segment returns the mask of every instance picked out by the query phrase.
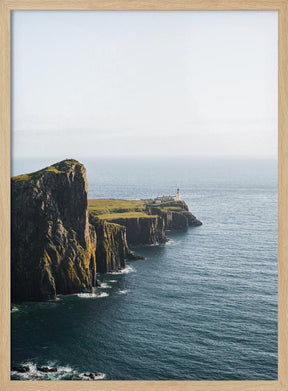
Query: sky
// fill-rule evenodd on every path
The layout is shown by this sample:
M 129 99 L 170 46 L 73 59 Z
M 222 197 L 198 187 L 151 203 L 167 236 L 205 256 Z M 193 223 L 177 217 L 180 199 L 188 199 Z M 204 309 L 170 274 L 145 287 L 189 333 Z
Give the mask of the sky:
M 96 157 L 175 157 L 180 156 L 203 157 L 243 157 L 264 158 L 277 156 L 277 77 L 278 15 L 275 11 L 81 11 L 12 11 L 12 157 L 18 158 L 31 157 L 67 158 Z

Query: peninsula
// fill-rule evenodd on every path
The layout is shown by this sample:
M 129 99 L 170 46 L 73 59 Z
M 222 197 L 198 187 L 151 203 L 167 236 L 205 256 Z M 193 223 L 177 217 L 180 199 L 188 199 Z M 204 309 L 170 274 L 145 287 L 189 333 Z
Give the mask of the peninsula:
M 168 230 L 186 229 L 190 226 L 195 226 L 203 224 L 190 213 L 185 202 L 179 198 L 159 201 L 159 197 L 155 200 L 142 200 L 88 199 L 88 186 L 85 167 L 76 160 L 70 159 L 60 162 L 36 172 L 11 178 L 11 223 L 12 229 L 11 242 L 11 287 L 12 301 L 37 300 L 55 300 L 57 294 L 67 294 L 85 292 L 91 292 L 97 283 L 96 274 L 122 270 L 125 266 L 125 260 L 140 259 L 130 249 L 129 245 L 165 243 L 167 239 L 165 233 Z

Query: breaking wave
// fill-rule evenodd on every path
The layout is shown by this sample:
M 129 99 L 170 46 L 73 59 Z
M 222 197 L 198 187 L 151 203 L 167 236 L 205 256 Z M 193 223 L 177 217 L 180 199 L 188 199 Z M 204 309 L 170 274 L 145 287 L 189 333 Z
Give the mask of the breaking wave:
M 115 271 L 107 273 L 107 274 L 114 275 L 129 274 L 127 273 L 135 272 L 135 270 L 132 266 L 128 265 L 126 265 L 125 269 L 117 271 Z
M 45 368 L 57 370 L 54 372 L 45 372 L 38 368 L 43 368 L 32 362 L 25 362 L 18 367 L 25 368 L 26 372 L 20 372 L 15 370 L 11 370 L 11 380 L 30 380 L 34 381 L 45 380 L 103 380 L 106 376 L 106 374 L 98 372 L 94 373 L 87 371 L 89 372 L 80 373 L 76 370 L 68 366 L 62 366 L 56 367 L 54 362 L 49 362 L 49 365 L 46 365 Z
M 122 289 L 124 290 L 120 290 L 116 293 L 121 294 L 126 294 L 131 291 L 128 289 Z
M 113 288 L 111 286 L 106 283 L 101 283 L 101 288 L 108 289 Z
M 96 293 L 79 293 L 75 295 L 80 298 L 85 298 L 96 299 L 105 297 L 109 296 L 109 294 L 104 292 L 100 292 Z

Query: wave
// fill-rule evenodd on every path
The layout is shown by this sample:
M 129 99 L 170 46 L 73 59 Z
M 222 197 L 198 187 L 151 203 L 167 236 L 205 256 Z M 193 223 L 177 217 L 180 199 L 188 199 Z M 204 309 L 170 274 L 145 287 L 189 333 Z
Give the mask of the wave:
M 11 373 L 12 377 L 21 380 L 60 380 L 69 377 L 75 373 L 70 366 L 61 366 L 57 368 L 57 372 L 43 372 L 38 370 L 37 367 L 38 365 L 32 362 L 26 362 L 22 364 L 21 365 L 21 366 L 30 368 L 27 372 L 21 373 L 17 371 L 12 371 L 11 369 Z M 50 369 L 54 367 L 50 362 L 46 367 Z
M 101 288 L 108 289 L 113 288 L 111 286 L 106 283 L 101 283 Z
M 15 313 L 15 312 L 19 311 L 19 308 L 15 306 L 13 306 L 11 310 L 11 313 Z
M 181 241 L 172 240 L 174 239 L 169 239 L 168 242 L 165 243 L 166 246 L 170 246 L 172 247 L 177 246 L 180 242 Z
M 81 298 L 85 298 L 96 299 L 105 297 L 109 296 L 109 294 L 105 292 L 99 292 L 97 293 L 82 293 L 74 294 L 78 297 Z
M 128 289 L 123 289 L 125 290 L 120 290 L 116 293 L 121 294 L 126 294 L 131 291 Z
M 125 269 L 119 270 L 120 271 L 115 271 L 107 273 L 107 274 L 114 275 L 129 274 L 127 273 L 135 272 L 135 270 L 132 266 L 128 265 L 126 265 Z
M 49 364 L 44 366 L 45 368 L 52 369 L 58 369 L 54 372 L 46 372 L 39 370 L 39 365 L 35 363 L 31 362 L 26 362 L 19 365 L 22 367 L 26 367 L 28 368 L 27 372 L 20 372 L 11 370 L 11 378 L 14 380 L 30 380 L 34 381 L 45 380 L 103 380 L 106 376 L 106 374 L 98 372 L 94 373 L 87 372 L 81 373 L 74 369 L 69 366 L 61 366 L 57 367 L 54 363 L 49 362 Z
M 80 374 L 79 377 L 80 378 L 83 380 L 103 380 L 106 376 L 106 374 L 102 373 L 98 373 L 92 377 L 89 373 L 82 373 L 84 374 Z
M 114 283 L 118 281 L 116 280 L 109 280 L 110 283 Z
M 128 265 L 126 265 L 125 269 L 122 270 L 123 274 L 127 274 L 133 272 L 135 272 L 135 270 L 132 266 Z
M 163 243 L 155 242 L 157 243 L 145 244 L 142 246 L 149 247 L 158 247 L 166 244 L 167 243 Z

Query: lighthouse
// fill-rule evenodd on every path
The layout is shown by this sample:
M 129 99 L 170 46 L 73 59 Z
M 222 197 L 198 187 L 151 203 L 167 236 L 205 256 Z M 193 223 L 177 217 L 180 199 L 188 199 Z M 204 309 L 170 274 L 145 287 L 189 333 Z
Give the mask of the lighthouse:
M 180 201 L 180 190 L 181 189 L 177 188 L 177 198 L 176 196 L 177 201 Z

